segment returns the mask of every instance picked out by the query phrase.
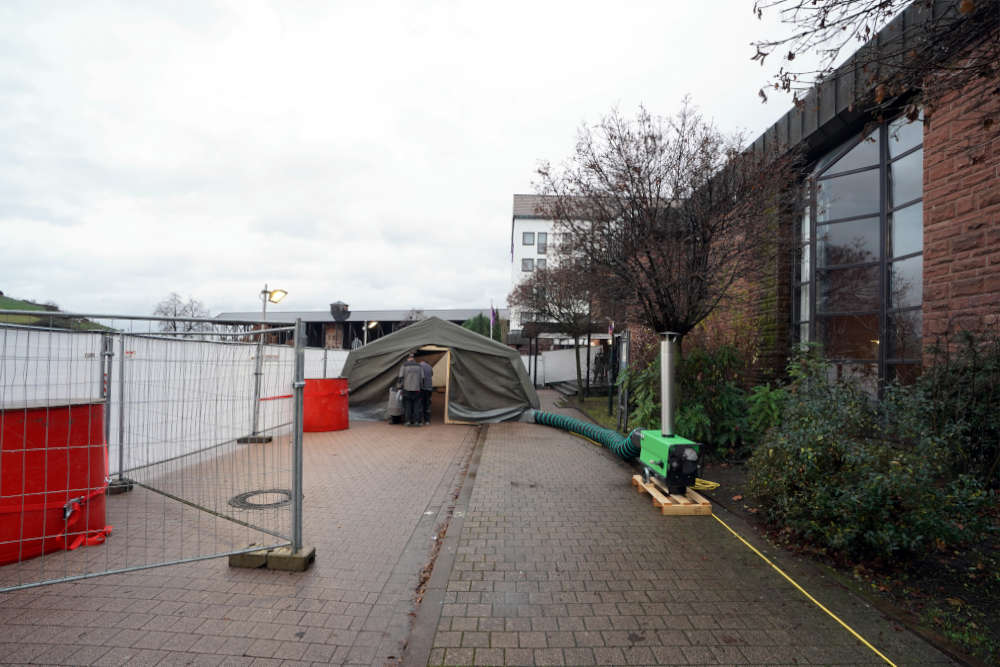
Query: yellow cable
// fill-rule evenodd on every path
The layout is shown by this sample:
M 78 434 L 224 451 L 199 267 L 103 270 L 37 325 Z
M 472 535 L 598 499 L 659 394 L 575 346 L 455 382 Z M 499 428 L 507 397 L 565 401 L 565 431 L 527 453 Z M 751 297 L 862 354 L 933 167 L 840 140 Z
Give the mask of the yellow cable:
M 731 533 L 751 550 L 767 563 L 798 590 L 856 638 L 863 644 L 881 658 L 889 665 L 896 667 L 894 663 L 836 615 L 828 609 L 811 595 L 788 575 L 722 520 L 714 514 L 712 516 L 720 523 Z
M 716 515 L 712 513 L 713 517 L 738 539 L 789 582 L 807 598 L 832 618 L 858 640 L 892 667 L 897 667 L 893 662 L 825 606 L 817 600 L 787 574 Z M 719 483 L 696 478 L 695 486 L 689 488 L 696 490 L 713 490 L 719 487 Z M 570 432 L 573 434 L 599 447 L 604 445 L 582 435 Z

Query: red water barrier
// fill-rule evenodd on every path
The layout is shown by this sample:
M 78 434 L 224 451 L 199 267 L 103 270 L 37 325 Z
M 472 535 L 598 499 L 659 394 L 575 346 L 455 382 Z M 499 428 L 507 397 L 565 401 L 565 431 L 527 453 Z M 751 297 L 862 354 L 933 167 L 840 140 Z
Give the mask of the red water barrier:
M 105 523 L 105 494 L 108 471 L 107 449 L 103 436 L 104 403 L 100 402 L 68 402 L 62 405 L 23 404 L 0 407 L 0 565 L 24 560 L 54 551 L 102 543 L 111 530 Z
M 303 410 L 304 414 L 303 427 L 304 432 L 319 432 L 341 430 L 349 428 L 348 407 L 348 380 L 344 378 L 331 378 L 329 379 L 306 379 L 303 396 Z

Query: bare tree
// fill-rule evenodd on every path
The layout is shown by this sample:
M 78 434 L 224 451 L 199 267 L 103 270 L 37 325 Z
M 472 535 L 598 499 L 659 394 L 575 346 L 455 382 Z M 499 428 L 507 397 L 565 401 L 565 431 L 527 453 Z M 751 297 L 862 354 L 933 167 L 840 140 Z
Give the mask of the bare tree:
M 773 54 L 779 53 L 784 65 L 768 87 L 793 93 L 797 102 L 801 92 L 830 77 L 846 49 L 870 42 L 882 28 L 878 41 L 858 50 L 854 58 L 843 64 L 871 93 L 871 102 L 876 112 L 897 101 L 898 95 L 916 93 L 907 112 L 911 119 L 917 118 L 916 105 L 930 103 L 977 80 L 989 80 L 1000 72 L 1000 0 L 756 0 L 752 11 L 761 19 L 765 13 L 776 12 L 781 22 L 792 27 L 791 37 L 752 43 L 756 50 L 753 59 L 762 63 Z M 818 55 L 821 63 L 814 69 L 797 69 L 792 62 L 809 52 Z M 889 22 L 912 5 L 905 21 Z M 1000 96 L 1000 87 L 991 91 L 994 99 Z M 767 94 L 763 87 L 758 94 L 766 102 Z
M 630 306 L 634 318 L 656 331 L 672 330 L 683 336 L 712 312 L 739 279 L 753 280 L 760 266 L 775 261 L 772 250 L 779 232 L 778 220 L 797 174 L 792 153 L 779 158 L 740 152 L 741 137 L 722 134 L 685 99 L 678 113 L 670 118 L 654 117 L 642 108 L 635 119 L 626 119 L 614 110 L 596 126 L 580 128 L 575 153 L 558 169 L 543 163 L 539 170 L 538 191 L 548 195 L 546 214 L 555 220 L 566 251 L 582 259 L 605 280 L 613 282 L 619 299 Z
M 579 348 L 580 339 L 589 333 L 592 321 L 593 278 L 578 264 L 574 264 L 567 256 L 552 268 L 538 269 L 527 279 L 519 284 L 508 297 L 508 304 L 533 313 L 535 317 L 552 324 L 558 331 L 574 338 L 578 399 L 582 398 L 584 387 Z
M 207 318 L 211 315 L 208 310 L 200 300 L 190 297 L 185 301 L 177 292 L 173 292 L 156 305 L 153 314 L 158 317 L 177 318 Z M 159 321 L 159 331 L 170 332 L 177 332 L 194 335 L 209 330 L 210 326 L 205 322 L 195 322 L 176 319 Z

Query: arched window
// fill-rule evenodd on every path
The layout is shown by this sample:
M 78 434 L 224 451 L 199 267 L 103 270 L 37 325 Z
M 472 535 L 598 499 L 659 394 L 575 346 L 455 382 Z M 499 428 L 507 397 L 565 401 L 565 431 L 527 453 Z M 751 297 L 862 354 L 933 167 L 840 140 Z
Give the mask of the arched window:
M 820 342 L 837 375 L 863 378 L 873 390 L 884 380 L 913 381 L 921 369 L 921 332 L 923 223 L 922 218 L 922 120 L 912 122 L 902 118 L 878 126 L 867 136 L 847 142 L 818 161 L 805 187 L 806 202 L 800 228 L 799 259 L 794 268 L 794 330 L 799 340 Z

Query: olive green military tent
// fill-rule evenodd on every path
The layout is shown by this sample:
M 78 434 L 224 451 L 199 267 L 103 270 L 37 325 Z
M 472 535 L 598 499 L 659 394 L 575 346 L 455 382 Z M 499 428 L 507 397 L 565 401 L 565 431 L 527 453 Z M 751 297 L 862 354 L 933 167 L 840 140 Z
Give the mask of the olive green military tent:
M 444 418 L 447 423 L 497 422 L 516 419 L 526 410 L 539 407 L 539 400 L 517 351 L 482 335 L 436 317 L 429 317 L 350 352 L 341 374 L 349 380 L 351 414 L 356 418 L 384 418 L 389 389 L 395 383 L 400 366 L 411 351 L 426 359 L 435 367 L 436 389 L 444 392 Z

